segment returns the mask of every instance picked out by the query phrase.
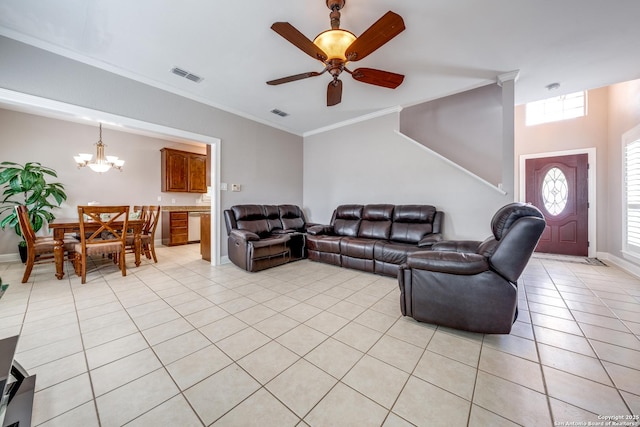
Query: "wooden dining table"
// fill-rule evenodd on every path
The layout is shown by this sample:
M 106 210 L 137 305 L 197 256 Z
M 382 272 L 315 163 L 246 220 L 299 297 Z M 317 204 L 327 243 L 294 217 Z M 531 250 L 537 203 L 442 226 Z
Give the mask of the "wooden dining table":
M 53 238 L 55 242 L 54 252 L 56 271 L 56 276 L 60 281 L 64 276 L 64 239 L 65 233 L 80 233 L 80 226 L 79 217 L 73 218 L 56 218 L 48 223 L 49 229 L 53 231 Z M 139 266 L 141 262 L 141 237 L 142 231 L 145 221 L 144 219 L 129 219 L 126 226 L 133 231 L 134 237 L 134 243 L 135 265 Z M 92 223 L 89 221 L 84 221 L 85 231 L 95 231 L 101 226 L 97 223 Z M 123 223 L 115 220 L 113 225 L 120 225 Z

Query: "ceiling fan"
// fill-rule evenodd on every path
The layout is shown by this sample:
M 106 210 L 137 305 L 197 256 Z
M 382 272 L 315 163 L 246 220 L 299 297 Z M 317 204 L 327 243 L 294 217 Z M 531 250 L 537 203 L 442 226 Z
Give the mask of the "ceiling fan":
M 346 0 L 326 0 L 327 6 L 330 10 L 331 29 L 320 33 L 313 42 L 294 27 L 289 22 L 276 22 L 270 27 L 276 32 L 291 43 L 313 58 L 322 62 L 326 67 L 320 72 L 307 72 L 269 81 L 268 85 L 277 85 L 321 75 L 328 71 L 333 78 L 327 89 L 327 106 L 333 106 L 341 103 L 342 93 L 342 82 L 339 78 L 340 74 L 345 71 L 352 75 L 355 80 L 374 85 L 394 89 L 403 82 L 404 75 L 370 68 L 358 68 L 352 71 L 345 67 L 348 62 L 361 60 L 382 46 L 405 29 L 404 21 L 401 16 L 391 11 L 385 14 L 358 37 L 348 31 L 339 28 L 340 24 L 340 11 L 344 6 Z

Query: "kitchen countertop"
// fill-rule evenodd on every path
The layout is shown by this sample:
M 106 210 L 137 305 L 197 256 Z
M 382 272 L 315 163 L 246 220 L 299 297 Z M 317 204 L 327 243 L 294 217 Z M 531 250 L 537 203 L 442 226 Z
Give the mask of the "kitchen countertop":
M 171 205 L 163 206 L 161 208 L 161 212 L 210 212 L 211 208 L 209 205 L 195 205 L 191 206 Z

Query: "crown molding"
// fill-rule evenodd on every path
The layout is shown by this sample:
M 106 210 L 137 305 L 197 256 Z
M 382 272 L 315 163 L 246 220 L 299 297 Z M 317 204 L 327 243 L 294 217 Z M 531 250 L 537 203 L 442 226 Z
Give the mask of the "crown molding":
M 515 82 L 519 78 L 520 70 L 515 70 L 505 73 L 501 74 L 497 76 L 497 84 L 502 87 L 504 83 L 509 81 L 513 81 Z

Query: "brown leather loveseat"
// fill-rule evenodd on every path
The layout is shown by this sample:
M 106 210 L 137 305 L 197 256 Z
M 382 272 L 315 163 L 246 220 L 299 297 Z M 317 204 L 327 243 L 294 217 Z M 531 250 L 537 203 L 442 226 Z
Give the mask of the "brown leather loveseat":
M 308 226 L 303 212 L 297 205 L 236 205 L 223 212 L 228 235 L 228 255 L 230 260 L 239 267 L 247 271 L 253 272 L 284 264 L 292 260 L 299 259 L 305 257 L 304 240 L 304 232 Z
M 429 205 L 405 205 L 377 204 L 361 205 L 351 204 L 338 206 L 333 213 L 330 225 L 315 225 L 307 229 L 307 247 L 309 259 L 383 275 L 396 276 L 400 265 L 404 263 L 410 253 L 430 250 L 431 246 L 442 239 L 441 232 L 444 213 Z

